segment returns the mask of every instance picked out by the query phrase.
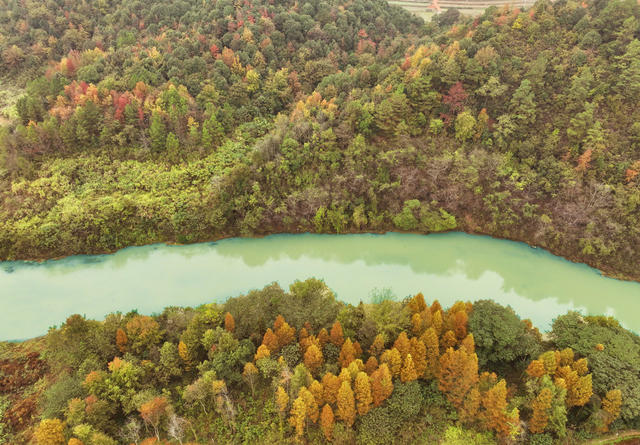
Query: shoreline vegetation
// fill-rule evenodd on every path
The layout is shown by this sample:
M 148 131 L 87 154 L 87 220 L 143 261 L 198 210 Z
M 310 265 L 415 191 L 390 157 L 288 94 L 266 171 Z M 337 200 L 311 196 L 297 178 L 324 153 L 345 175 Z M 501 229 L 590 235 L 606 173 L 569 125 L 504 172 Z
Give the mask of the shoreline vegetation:
M 640 363 L 640 338 L 607 316 L 582 316 L 574 311 L 558 317 L 544 336 L 527 320 L 521 320 L 512 309 L 485 299 L 472 303 L 458 302 L 445 309 L 435 300 L 428 304 L 422 294 L 400 300 L 380 291 L 370 304 L 341 304 L 321 280 L 295 281 L 286 292 L 275 283 L 219 304 L 205 304 L 196 308 L 169 307 L 157 315 L 111 313 L 98 322 L 74 314 L 43 337 L 18 344 L 0 343 L 0 383 L 1 437 L 13 444 L 34 443 L 39 445 L 161 443 L 294 443 L 404 443 L 479 444 L 586 444 L 639 428 L 640 420 L 640 389 L 636 384 Z

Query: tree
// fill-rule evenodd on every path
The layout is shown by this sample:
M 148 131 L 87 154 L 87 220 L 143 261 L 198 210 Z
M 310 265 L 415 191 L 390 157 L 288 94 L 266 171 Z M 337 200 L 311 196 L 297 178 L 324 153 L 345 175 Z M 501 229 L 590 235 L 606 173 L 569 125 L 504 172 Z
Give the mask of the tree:
M 332 404 L 336 402 L 339 389 L 340 389 L 342 382 L 340 378 L 329 372 L 325 374 L 322 378 L 323 393 L 323 397 L 326 403 Z
M 381 354 L 385 347 L 385 343 L 384 338 L 381 334 L 377 334 L 369 350 L 369 352 L 372 356 L 377 357 Z
M 322 384 L 316 380 L 313 380 L 313 381 L 309 387 L 309 390 L 313 395 L 315 399 L 318 406 L 321 406 L 324 402 L 324 389 Z
M 139 409 L 140 414 L 145 424 L 152 427 L 158 441 L 160 441 L 159 429 L 163 421 L 165 421 L 169 413 L 169 404 L 166 398 L 162 397 L 156 397 L 141 405 Z
M 258 375 L 258 370 L 254 364 L 250 362 L 247 362 L 244 367 L 243 374 L 244 379 L 250 387 L 252 395 L 254 397 L 254 391 L 255 385 Z
M 549 420 L 549 413 L 553 396 L 552 391 L 548 388 L 543 388 L 541 392 L 537 396 L 531 403 L 532 416 L 528 426 L 530 431 L 535 434 L 544 432 Z
M 165 147 L 166 143 L 167 133 L 165 125 L 161 114 L 157 112 L 153 112 L 151 119 L 151 123 L 149 129 L 149 134 L 151 142 L 151 146 L 154 151 L 158 152 L 162 151 Z
M 118 328 L 116 332 L 116 344 L 118 348 L 122 353 L 126 352 L 128 340 L 127 336 L 124 330 L 120 328 Z
M 324 360 L 321 350 L 315 344 L 311 344 L 307 349 L 304 354 L 304 362 L 306 367 L 313 373 L 317 372 L 322 365 Z
M 401 371 L 400 377 L 402 382 L 404 383 L 416 380 L 418 377 L 413 360 L 411 354 L 407 354 L 407 355 L 404 361 L 404 365 Z
M 371 404 L 373 400 L 371 393 L 371 386 L 369 376 L 364 372 L 360 372 L 356 375 L 355 382 L 355 396 L 357 403 L 357 410 L 359 415 L 365 415 L 371 408 Z
M 495 369 L 501 366 L 511 369 L 516 362 L 527 361 L 540 351 L 539 341 L 534 334 L 520 319 L 510 307 L 504 307 L 490 300 L 482 300 L 474 303 L 472 312 L 469 318 L 469 330 L 474 334 L 475 348 L 480 366 Z
M 231 313 L 227 312 L 225 315 L 224 324 L 225 330 L 231 333 L 233 333 L 235 329 L 235 322 L 234 318 Z
M 470 390 L 477 384 L 479 379 L 478 372 L 478 360 L 476 354 L 470 354 L 463 348 L 456 350 L 449 348 L 440 358 L 439 388 L 447 398 L 457 409 L 461 408 L 465 397 Z
M 289 397 L 287 393 L 282 386 L 278 386 L 275 396 L 276 400 L 276 405 L 281 416 L 284 416 L 287 410 L 289 401 Z
M 34 434 L 36 440 L 38 445 L 65 445 L 64 426 L 62 422 L 58 419 L 44 419 L 39 424 Z
M 318 419 L 319 414 L 319 410 L 318 405 L 315 398 L 311 392 L 307 388 L 301 387 L 299 394 L 303 399 L 305 403 L 305 409 L 307 417 L 314 423 L 316 423 Z
M 330 333 L 330 339 L 329 339 L 331 343 L 338 347 L 342 347 L 344 340 L 342 327 L 339 321 L 336 321 L 332 326 Z
M 321 427 L 324 435 L 327 440 L 331 442 L 332 438 L 334 429 L 334 414 L 332 409 L 330 405 L 325 404 L 322 410 L 321 417 Z
M 290 424 L 295 428 L 296 432 L 296 437 L 301 438 L 304 433 L 306 417 L 307 416 L 306 409 L 306 405 L 304 400 L 301 395 L 294 400 L 289 419 Z
M 603 427 L 602 425 L 601 431 L 608 431 L 610 424 L 619 417 L 622 404 L 622 394 L 620 390 L 616 389 L 607 392 L 605 397 L 602 402 L 602 408 L 604 412 Z
M 519 422 L 519 416 L 516 408 L 511 414 L 506 412 L 507 404 L 506 396 L 507 394 L 506 381 L 502 379 L 482 396 L 482 405 L 484 409 L 481 416 L 486 429 L 496 432 L 498 436 L 504 439 L 510 436 L 512 429 L 516 428 Z
M 410 342 L 407 336 L 406 332 L 402 331 L 394 343 L 393 348 L 397 349 L 401 357 L 403 361 L 409 352 L 410 354 L 411 347 Z
M 348 367 L 351 362 L 355 359 L 355 350 L 350 338 L 347 338 L 342 345 L 339 356 L 339 360 L 340 364 L 343 368 Z
M 263 345 L 270 351 L 277 352 L 279 348 L 278 347 L 278 339 L 277 337 L 271 329 L 272 328 L 268 328 L 265 333 L 263 337 L 262 345 Z
M 465 111 L 458 114 L 455 120 L 455 136 L 459 141 L 464 142 L 472 138 L 474 134 L 474 130 L 476 126 L 476 120 L 472 114 L 467 111 Z
M 420 339 L 422 343 L 424 343 L 426 350 L 426 364 L 427 364 L 424 376 L 428 379 L 437 377 L 439 370 L 439 340 L 436 331 L 432 326 L 423 333 Z
M 372 396 L 373 402 L 376 407 L 381 405 L 383 401 L 387 399 L 393 393 L 393 386 L 392 377 L 388 367 L 384 362 L 371 376 Z
M 137 315 L 130 320 L 126 325 L 126 331 L 131 351 L 136 354 L 140 354 L 150 347 L 159 343 L 162 336 L 159 324 L 150 316 L 145 316 Z
M 354 394 L 350 384 L 348 381 L 343 381 L 337 395 L 337 417 L 344 422 L 348 427 L 352 427 L 356 415 Z
M 254 359 L 256 362 L 261 359 L 265 358 L 270 357 L 270 350 L 263 344 L 258 347 L 258 348 L 254 357 Z

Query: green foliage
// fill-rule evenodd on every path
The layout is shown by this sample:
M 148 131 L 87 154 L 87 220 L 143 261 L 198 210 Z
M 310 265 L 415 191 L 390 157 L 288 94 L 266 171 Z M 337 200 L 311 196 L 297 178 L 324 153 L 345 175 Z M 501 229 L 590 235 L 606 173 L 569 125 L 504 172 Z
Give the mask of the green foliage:
M 604 317 L 589 317 L 583 318 L 579 313 L 571 312 L 558 318 L 553 322 L 552 337 L 555 345 L 560 349 L 569 347 L 588 359 L 589 367 L 593 374 L 593 392 L 604 393 L 611 389 L 616 388 L 622 390 L 622 401 L 621 416 L 627 426 L 636 427 L 640 414 L 640 388 L 637 384 L 637 370 L 640 366 L 640 338 L 633 333 L 623 328 L 613 319 Z M 601 350 L 595 347 L 599 344 L 605 347 Z
M 479 433 L 450 425 L 445 432 L 444 439 L 441 443 L 441 445 L 493 445 L 497 443 L 490 433 Z
M 469 318 L 469 331 L 473 334 L 480 367 L 511 369 L 515 366 L 522 368 L 526 366 L 531 359 L 536 357 L 541 351 L 540 341 L 535 334 L 515 313 L 512 308 L 502 306 L 490 300 L 482 300 L 474 303 L 472 312 Z

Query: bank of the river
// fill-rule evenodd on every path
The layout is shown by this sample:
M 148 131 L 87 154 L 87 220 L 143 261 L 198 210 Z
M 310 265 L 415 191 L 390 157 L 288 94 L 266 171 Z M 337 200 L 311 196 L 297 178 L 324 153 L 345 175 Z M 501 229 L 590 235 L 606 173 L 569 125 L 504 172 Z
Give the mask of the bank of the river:
M 481 236 L 453 232 L 428 236 L 401 233 L 345 235 L 274 235 L 261 238 L 232 238 L 213 243 L 181 245 L 155 245 L 127 248 L 110 255 L 78 255 L 55 261 L 0 263 L 0 314 L 0 339 L 28 338 L 44 333 L 49 325 L 59 325 L 70 313 L 80 313 L 97 319 L 114 310 L 126 312 L 135 308 L 142 313 L 152 313 L 174 305 L 196 305 L 214 301 L 219 302 L 275 281 L 285 288 L 295 280 L 313 277 L 324 279 L 342 301 L 349 303 L 368 302 L 376 291 L 388 287 L 399 299 L 422 291 L 429 300 L 439 299 L 446 306 L 460 299 L 467 300 L 490 299 L 513 307 L 524 318 L 529 318 L 543 330 L 548 328 L 553 318 L 570 310 L 579 310 L 585 313 L 614 315 L 628 328 L 640 331 L 640 313 L 628 310 L 630 305 L 640 300 L 640 284 L 610 279 L 584 264 L 571 263 L 542 249 L 533 249 L 525 244 Z

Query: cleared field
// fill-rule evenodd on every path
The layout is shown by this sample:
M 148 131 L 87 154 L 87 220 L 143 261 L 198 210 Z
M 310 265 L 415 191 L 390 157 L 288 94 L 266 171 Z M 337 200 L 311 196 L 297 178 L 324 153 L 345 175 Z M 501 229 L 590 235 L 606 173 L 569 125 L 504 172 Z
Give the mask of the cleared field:
M 439 5 L 443 11 L 452 8 L 459 9 L 461 13 L 472 15 L 479 14 L 488 7 L 493 6 L 500 7 L 505 5 L 509 5 L 515 7 L 528 7 L 534 4 L 535 0 L 513 0 L 515 1 L 502 0 L 440 0 Z M 393 5 L 399 6 L 417 15 L 428 21 L 436 12 L 429 7 L 432 3 L 431 1 L 417 0 L 392 0 L 388 2 Z

